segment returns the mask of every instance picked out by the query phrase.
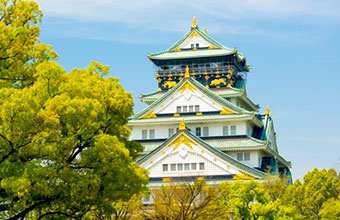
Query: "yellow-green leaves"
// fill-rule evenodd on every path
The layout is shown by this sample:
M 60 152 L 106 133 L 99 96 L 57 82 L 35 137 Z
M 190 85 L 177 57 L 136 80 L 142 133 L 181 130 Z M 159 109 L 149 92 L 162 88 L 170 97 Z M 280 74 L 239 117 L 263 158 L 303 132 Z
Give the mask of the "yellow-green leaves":
M 36 25 L 40 20 L 42 14 L 35 2 L 19 0 L 0 0 L 0 211 L 0 219 L 30 217 L 34 219 L 44 216 L 54 219 L 64 215 L 70 218 L 79 218 L 94 209 L 98 209 L 110 214 L 112 205 L 115 201 L 128 199 L 133 195 L 144 189 L 148 179 L 146 170 L 139 167 L 134 160 L 143 149 L 140 144 L 128 140 L 130 131 L 126 124 L 133 110 L 133 101 L 130 93 L 123 90 L 116 77 L 103 78 L 109 71 L 109 67 L 93 61 L 87 69 L 74 69 L 68 73 L 59 65 L 51 60 L 56 59 L 56 53 L 47 45 L 39 43 L 38 37 L 40 30 Z
M 41 21 L 42 12 L 38 9 L 38 4 L 32 1 L 14 0 L 0 0 L 0 80 L 0 87 L 12 87 L 21 88 L 30 84 L 35 80 L 33 76 L 36 71 L 35 68 L 39 63 L 56 58 L 57 54 L 51 50 L 51 46 L 39 43 L 38 37 L 41 29 L 36 25 Z

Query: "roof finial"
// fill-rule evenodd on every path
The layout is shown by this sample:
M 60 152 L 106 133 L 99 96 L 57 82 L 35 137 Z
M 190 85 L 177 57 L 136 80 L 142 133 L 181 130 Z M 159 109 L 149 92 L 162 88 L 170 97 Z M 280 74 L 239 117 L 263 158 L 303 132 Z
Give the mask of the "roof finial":
M 185 130 L 186 129 L 185 120 L 184 122 L 184 117 L 183 117 L 179 125 L 179 130 Z
M 190 77 L 189 68 L 187 65 L 185 72 L 185 77 L 188 77 L 186 78 Z
M 271 116 L 270 110 L 268 106 L 265 106 L 266 112 L 266 116 L 267 114 L 270 118 Z
M 208 33 L 206 28 L 203 30 L 205 31 L 204 32 L 207 36 Z
M 196 20 L 196 16 L 194 16 L 192 22 L 192 28 L 196 28 L 197 27 Z

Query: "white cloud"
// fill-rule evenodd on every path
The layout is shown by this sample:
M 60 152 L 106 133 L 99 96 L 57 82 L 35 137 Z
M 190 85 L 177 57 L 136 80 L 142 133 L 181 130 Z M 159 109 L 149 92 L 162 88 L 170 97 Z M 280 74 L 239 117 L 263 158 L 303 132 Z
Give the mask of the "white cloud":
M 326 20 L 335 21 L 339 18 L 340 3 L 335 0 L 326 0 L 322 1 L 316 0 L 242 0 L 218 0 L 214 1 L 198 0 L 193 1 L 173 0 L 95 0 L 37 0 L 44 13 L 45 17 L 52 17 L 66 20 L 69 23 L 110 23 L 118 25 L 121 24 L 130 28 L 168 32 L 176 32 L 184 33 L 190 27 L 192 16 L 196 15 L 200 27 L 207 27 L 210 33 L 226 33 L 230 35 L 247 34 L 262 36 L 269 38 L 281 38 L 285 36 L 284 30 L 273 30 L 277 27 L 263 27 L 262 23 L 274 25 L 270 22 L 283 21 L 284 23 L 291 22 L 305 22 L 313 24 Z M 83 35 L 82 37 L 92 37 Z M 74 31 L 73 35 L 78 34 Z
M 169 0 L 142 0 L 137 1 L 131 0 L 130 1 L 122 0 L 36 0 L 40 5 L 47 16 L 59 16 L 65 18 L 70 18 L 82 21 L 115 22 L 137 25 L 145 24 L 154 27 L 165 27 L 169 24 L 181 24 L 184 18 L 191 17 L 193 14 L 205 16 L 213 16 L 218 19 L 225 19 L 233 21 L 249 19 L 249 18 L 262 19 L 273 19 L 277 18 L 292 19 L 299 17 L 306 16 L 311 18 L 328 17 L 328 18 L 339 17 L 340 3 L 335 0 L 326 0 L 322 1 L 314 0 L 246 0 L 242 1 L 238 0 L 223 0 L 211 1 L 199 0 L 191 1 Z

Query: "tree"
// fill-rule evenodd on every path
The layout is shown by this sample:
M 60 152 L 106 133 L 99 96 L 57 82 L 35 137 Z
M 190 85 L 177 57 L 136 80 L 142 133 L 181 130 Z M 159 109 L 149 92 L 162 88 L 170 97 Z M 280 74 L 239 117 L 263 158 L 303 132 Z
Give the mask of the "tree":
M 228 210 L 235 211 L 235 219 L 260 220 L 295 220 L 293 210 L 289 207 L 285 207 L 281 200 L 283 194 L 286 187 L 286 180 L 278 178 L 270 177 L 262 183 L 257 182 L 253 180 L 246 181 L 240 180 L 231 183 L 225 182 L 219 187 L 221 188 L 220 192 L 223 196 L 220 197 Z
M 211 186 L 207 186 L 204 180 L 195 180 L 197 181 L 187 183 L 166 185 L 160 187 L 160 188 L 152 190 L 153 206 L 151 207 L 152 211 L 146 211 L 146 219 L 169 220 L 180 220 L 223 219 L 226 214 L 226 210 L 223 204 L 219 203 L 218 188 Z
M 35 77 L 36 67 L 41 63 L 47 60 L 55 59 L 57 55 L 51 48 L 51 46 L 39 42 L 39 38 L 40 28 L 36 25 L 41 21 L 42 13 L 35 2 L 19 0 L 0 0 L 0 80 L 0 87 L 13 87 L 22 88 L 33 83 Z
M 26 218 L 39 219 L 80 219 L 93 210 L 109 213 L 113 202 L 128 200 L 132 195 L 144 190 L 148 180 L 147 171 L 141 168 L 133 161 L 142 150 L 142 146 L 135 142 L 129 141 L 130 130 L 126 125 L 128 118 L 132 113 L 133 101 L 130 93 L 124 91 L 117 78 L 104 76 L 108 73 L 108 67 L 95 62 L 85 69 L 75 69 L 66 74 L 63 68 L 51 60 L 56 56 L 49 46 L 38 43 L 39 28 L 35 25 L 40 21 L 41 14 L 36 3 L 22 0 L 0 0 L 0 72 L 1 76 L 0 87 L 0 219 L 22 219 Z
M 340 193 L 340 181 L 339 177 L 334 169 L 324 170 L 319 171 L 316 167 L 314 170 L 307 173 L 304 177 L 304 181 L 302 184 L 299 180 L 295 181 L 294 185 L 288 187 L 285 200 L 287 205 L 295 209 L 298 216 L 297 219 L 321 219 L 322 216 L 327 216 L 330 204 L 337 205 L 336 201 L 339 197 Z

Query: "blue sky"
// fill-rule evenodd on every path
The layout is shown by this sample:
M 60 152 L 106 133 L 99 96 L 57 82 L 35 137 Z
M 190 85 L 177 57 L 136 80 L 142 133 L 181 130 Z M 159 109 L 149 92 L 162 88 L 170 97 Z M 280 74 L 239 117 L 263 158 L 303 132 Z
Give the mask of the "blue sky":
M 263 107 L 268 105 L 271 110 L 278 136 L 278 143 L 280 154 L 293 163 L 293 179 L 302 178 L 305 173 L 314 168 L 336 168 L 340 171 L 340 118 L 339 114 L 340 104 L 340 41 L 340 2 L 336 0 L 245 0 L 213 1 L 145 0 L 141 1 L 109 0 L 37 0 L 44 13 L 40 40 L 45 43 L 51 44 L 60 56 L 58 62 L 68 71 L 74 68 L 85 68 L 92 59 L 110 66 L 110 75 L 117 76 L 125 89 L 133 94 L 136 113 L 146 106 L 138 100 L 138 95 L 156 91 L 157 83 L 152 63 L 148 60 L 146 54 L 165 50 L 181 37 L 190 29 L 193 15 L 197 16 L 197 24 L 202 29 L 207 28 L 208 34 L 227 47 L 235 47 L 246 56 L 248 64 L 253 67 L 248 76 L 247 89 L 248 95 L 253 101 Z

